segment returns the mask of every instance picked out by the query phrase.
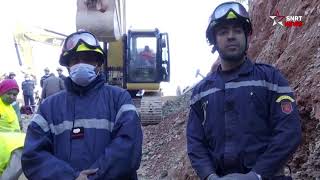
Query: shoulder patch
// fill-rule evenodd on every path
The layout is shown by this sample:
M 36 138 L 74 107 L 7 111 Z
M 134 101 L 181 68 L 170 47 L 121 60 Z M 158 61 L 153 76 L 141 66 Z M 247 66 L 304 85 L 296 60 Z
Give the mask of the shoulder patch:
M 294 102 L 295 100 L 291 97 L 287 95 L 281 95 L 283 96 L 279 96 L 276 101 L 278 103 L 284 100 L 289 100 L 290 102 Z
M 288 114 L 289 114 L 293 111 L 292 102 L 284 101 L 286 102 L 281 102 L 281 109 L 283 113 Z

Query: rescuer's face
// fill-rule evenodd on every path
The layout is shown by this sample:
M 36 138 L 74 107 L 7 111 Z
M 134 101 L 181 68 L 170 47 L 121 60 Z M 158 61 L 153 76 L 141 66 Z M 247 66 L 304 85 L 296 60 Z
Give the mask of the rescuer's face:
M 1 96 L 1 98 L 4 103 L 8 105 L 16 101 L 17 97 L 19 91 L 15 89 L 11 89 L 13 90 L 10 90 Z
M 216 40 L 216 44 L 218 48 L 218 51 L 223 60 L 230 61 L 239 61 L 243 58 L 246 47 L 246 38 L 244 30 L 241 24 L 237 23 L 223 23 L 216 27 L 215 32 Z

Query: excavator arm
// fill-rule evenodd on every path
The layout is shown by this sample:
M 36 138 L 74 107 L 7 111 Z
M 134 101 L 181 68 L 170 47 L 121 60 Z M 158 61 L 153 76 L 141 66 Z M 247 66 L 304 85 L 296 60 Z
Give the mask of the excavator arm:
M 20 24 L 17 24 L 15 30 L 13 34 L 14 44 L 19 62 L 19 65 L 24 68 L 23 69 L 26 73 L 35 74 L 34 64 L 33 60 L 32 51 L 32 42 L 38 42 L 53 46 L 58 47 L 62 46 L 64 40 L 66 36 L 66 35 L 57 32 L 42 28 L 38 27 L 28 27 L 24 25 Z
M 125 0 L 77 0 L 77 4 L 76 25 L 77 29 L 84 29 L 91 32 L 95 34 L 100 41 L 105 42 L 110 42 L 115 41 L 121 39 L 122 35 L 126 32 L 126 20 L 125 15 L 126 9 Z

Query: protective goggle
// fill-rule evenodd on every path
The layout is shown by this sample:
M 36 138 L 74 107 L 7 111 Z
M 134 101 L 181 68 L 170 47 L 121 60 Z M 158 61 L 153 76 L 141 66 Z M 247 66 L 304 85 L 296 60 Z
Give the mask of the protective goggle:
M 211 18 L 212 20 L 216 20 L 222 18 L 222 17 L 230 15 L 230 12 L 236 13 L 236 15 L 245 18 L 249 18 L 249 15 L 246 10 L 240 3 L 234 2 L 226 2 L 228 3 L 224 3 L 218 6 L 214 11 Z
M 70 35 L 65 39 L 63 48 L 63 52 L 71 51 L 72 50 L 79 46 L 79 44 L 83 43 L 84 44 L 89 47 L 93 49 L 96 48 L 101 48 L 99 43 L 96 38 L 92 33 L 84 31 L 80 31 L 82 32 L 77 32 Z

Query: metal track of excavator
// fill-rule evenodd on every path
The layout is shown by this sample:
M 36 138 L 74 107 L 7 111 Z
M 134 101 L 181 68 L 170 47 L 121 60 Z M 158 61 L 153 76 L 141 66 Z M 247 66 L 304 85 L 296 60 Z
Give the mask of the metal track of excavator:
M 152 96 L 144 96 L 141 98 L 137 98 L 133 99 L 135 105 L 139 113 L 141 120 L 141 124 L 144 126 L 149 125 L 153 125 L 157 124 L 161 122 L 163 118 L 162 113 L 162 103 L 161 96 L 159 95 L 154 95 Z

